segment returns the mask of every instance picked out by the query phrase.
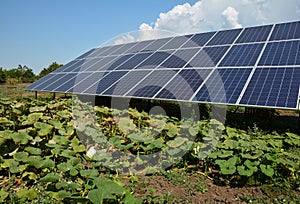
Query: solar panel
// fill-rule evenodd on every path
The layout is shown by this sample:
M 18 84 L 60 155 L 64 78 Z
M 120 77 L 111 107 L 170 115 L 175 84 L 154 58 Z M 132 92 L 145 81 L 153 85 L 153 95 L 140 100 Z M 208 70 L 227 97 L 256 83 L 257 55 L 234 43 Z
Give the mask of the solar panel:
M 299 83 L 300 75 L 300 67 L 290 68 L 285 68 L 274 67 L 270 68 L 257 68 L 247 88 L 245 93 L 242 98 L 241 103 L 242 104 L 261 106 L 276 107 L 284 107 L 293 108 L 297 107 L 299 99 L 299 91 L 300 81 Z
M 155 97 L 155 98 L 160 99 L 164 99 L 185 100 L 189 100 L 194 94 L 212 70 L 213 69 L 186 69 L 181 71 L 168 83 L 164 89 L 159 92 Z
M 127 96 L 131 96 L 152 98 L 174 75 L 179 71 L 177 70 L 156 70 L 158 71 L 154 71 L 149 75 L 142 81 L 135 86 L 130 92 L 125 95 Z
M 245 29 L 237 40 L 236 43 L 240 43 L 255 42 L 261 42 L 266 41 L 268 37 L 273 26 L 272 25 L 269 25 L 265 26 L 261 26 L 257 27 L 245 28 Z
M 300 49 L 300 42 L 299 40 L 297 41 L 290 41 L 276 42 L 268 43 L 266 48 L 259 63 L 259 65 L 263 65 L 267 66 L 272 65 L 272 66 L 285 65 L 300 65 L 300 55 L 299 57 Z
M 257 60 L 257 59 L 261 52 L 264 45 L 263 43 L 258 43 L 260 44 L 249 44 L 235 45 L 231 48 L 229 52 L 222 61 L 221 60 L 220 66 L 254 66 Z
M 242 30 L 243 29 L 235 29 L 231 30 L 220 31 L 209 41 L 208 45 L 219 45 L 228 44 L 232 44 L 238 36 Z
M 202 33 L 193 35 L 182 47 L 184 48 L 193 47 L 201 47 L 205 45 L 212 37 L 216 32 L 210 32 L 206 33 Z
M 216 69 L 208 79 L 205 83 L 203 87 L 198 92 L 193 100 L 196 101 L 203 101 L 224 104 L 230 103 L 231 104 L 235 104 L 239 97 L 244 85 L 248 78 L 252 70 L 251 68 L 230 68 L 226 69 Z
M 92 49 L 67 64 L 28 86 L 26 90 L 45 91 L 106 96 L 130 97 L 165 100 L 175 100 L 193 102 L 204 102 L 221 104 L 276 108 L 299 109 L 300 65 L 300 21 L 277 24 L 193 34 L 145 41 L 128 43 L 97 48 Z
M 279 24 L 275 25 L 274 31 L 273 31 L 270 39 L 271 41 L 276 40 L 296 39 L 299 39 L 300 37 L 300 21 L 296 21 L 298 22 L 292 22 Z
M 228 50 L 229 46 L 222 46 L 218 47 L 206 47 L 201 50 L 198 54 L 193 57 L 193 59 L 184 67 L 215 67 L 219 61 L 226 52 Z

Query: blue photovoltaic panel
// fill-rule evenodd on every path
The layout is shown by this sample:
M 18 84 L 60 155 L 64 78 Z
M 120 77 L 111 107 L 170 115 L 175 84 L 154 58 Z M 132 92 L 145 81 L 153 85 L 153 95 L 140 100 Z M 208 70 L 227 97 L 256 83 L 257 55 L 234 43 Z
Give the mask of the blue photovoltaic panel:
M 195 92 L 200 86 L 207 77 L 212 70 L 213 69 L 187 69 L 180 71 L 167 85 L 167 86 L 156 95 L 155 98 L 159 99 L 165 99 L 184 100 L 188 100 L 193 96 Z
M 208 79 L 205 83 L 203 87 L 198 92 L 193 100 L 201 102 L 209 102 L 227 104 L 235 104 L 237 101 L 250 74 L 252 70 L 251 68 L 228 68 L 226 69 L 216 69 Z
M 226 52 L 229 47 L 230 46 L 221 46 L 219 47 L 205 47 L 196 55 L 193 58 L 186 66 L 187 67 L 215 67 L 220 60 Z
M 205 45 L 208 41 L 216 32 L 210 32 L 206 33 L 202 33 L 193 35 L 182 47 L 182 48 L 195 47 L 201 47 Z
M 300 37 L 300 21 L 296 22 L 292 22 L 279 24 L 275 25 L 274 31 L 273 31 L 270 39 L 271 41 L 276 40 L 294 39 L 299 39 Z
M 107 95 L 120 96 L 124 95 L 126 93 L 133 87 L 141 81 L 144 77 L 150 73 L 150 70 L 139 70 L 137 71 L 132 71 L 127 74 L 123 77 L 114 85 L 104 92 L 103 91 L 103 95 Z
M 67 74 L 57 74 L 57 78 L 54 78 L 53 81 L 42 88 L 40 89 L 43 91 L 52 91 L 63 84 L 64 83 L 69 80 L 76 76 L 77 75 L 73 73 L 69 73 Z
M 100 58 L 96 58 L 99 59 L 96 63 L 86 68 L 85 71 L 103 71 L 107 70 L 110 65 L 121 57 L 118 56 L 106 56 L 108 57 Z
M 127 71 L 117 71 L 115 72 L 111 72 L 106 75 L 98 81 L 95 83 L 90 87 L 86 90 L 81 93 L 96 95 L 99 95 L 108 88 L 112 85 L 127 73 Z
M 257 68 L 241 100 L 240 104 L 260 106 L 277 107 L 282 107 L 293 108 L 297 107 L 298 102 L 299 98 L 300 74 L 300 67 L 290 68 L 271 68 Z
M 135 47 L 138 43 L 136 42 L 132 42 L 134 43 L 122 44 L 120 48 L 109 54 L 112 55 L 116 55 L 129 53 L 126 51 L 129 50 L 129 49 Z
M 242 29 L 232 29 L 234 30 L 230 30 L 220 31 L 211 39 L 207 45 L 216 45 L 231 44 L 233 43 L 240 33 Z
M 111 61 L 102 68 L 105 70 L 113 70 L 115 69 L 128 60 L 134 55 L 132 54 L 128 54 L 126 55 L 120 56 L 117 58 Z
M 100 57 L 109 56 L 111 55 L 111 53 L 115 52 L 123 46 L 123 44 L 119 45 L 114 45 L 110 46 L 105 50 L 97 55 L 96 57 Z
M 238 104 L 261 107 L 298 109 L 300 71 L 300 21 L 252 27 L 248 28 L 186 35 L 103 47 L 92 49 L 65 65 L 27 87 L 28 90 L 111 96 L 135 97 L 139 98 L 204 102 L 238 105 Z
M 193 48 L 191 49 L 187 49 L 179 50 L 172 54 L 161 66 L 163 68 L 181 68 L 185 66 L 190 60 L 199 50 L 201 48 Z
M 151 98 L 168 82 L 171 78 L 175 76 L 178 71 L 179 70 L 158 70 L 154 71 L 144 79 L 144 80 L 137 84 L 137 86 L 132 89 L 126 96 L 130 96 L 143 97 Z
M 183 36 L 175 37 L 173 38 L 160 48 L 159 50 L 165 50 L 174 49 L 178 49 L 180 47 L 186 42 L 190 39 L 191 35 L 185 35 L 187 36 Z
M 51 79 L 51 78 L 55 76 L 56 75 L 52 73 L 50 74 L 49 74 L 43 77 L 37 81 L 36 81 L 28 86 L 27 85 L 26 89 L 31 90 L 39 90 L 38 87 L 43 84 L 46 83 L 47 83 L 47 81 Z
M 67 80 L 59 86 L 52 91 L 58 92 L 62 92 L 64 93 L 68 91 L 74 87 L 74 85 L 75 85 L 84 79 L 89 76 L 90 73 L 81 73 L 77 74 L 72 77 L 68 77 Z M 68 78 L 69 78 L 71 79 L 68 80 Z
M 154 53 L 141 53 L 134 55 L 134 56 L 124 63 L 122 64 L 118 67 L 117 66 L 117 70 L 129 70 L 134 68 L 139 64 L 149 57 L 149 56 Z
M 97 50 L 101 50 L 101 48 L 95 49 L 96 48 L 92 49 L 89 51 L 85 53 L 77 58 L 75 59 L 81 59 L 88 58 L 94 54 Z
M 155 40 L 148 40 L 146 41 L 142 41 L 137 43 L 137 45 L 130 48 L 125 52 L 128 53 L 135 53 L 139 52 L 144 49 L 148 47 L 146 46 L 150 46 L 154 41 Z
M 219 66 L 254 66 L 258 58 L 258 57 L 262 51 L 262 49 L 264 46 L 263 42 L 258 44 L 250 44 L 234 45 L 230 50 L 223 60 L 221 62 Z
M 166 43 L 172 39 L 173 38 L 164 38 L 162 39 L 158 39 L 156 40 L 148 46 L 142 49 L 141 52 L 156 51 L 161 47 L 166 44 Z
M 261 42 L 266 41 L 268 37 L 273 26 L 272 25 L 268 25 L 266 26 L 262 26 L 247 28 L 244 29 L 242 33 L 237 40 L 236 43 L 240 43 L 257 42 Z
M 84 91 L 103 78 L 109 73 L 107 72 L 96 72 L 94 73 L 90 73 L 88 77 L 82 80 L 77 82 L 72 88 L 67 91 L 71 93 L 75 93 L 79 94 L 84 92 L 82 91 Z
M 171 53 L 166 51 L 164 52 L 160 51 L 162 52 L 156 52 L 140 64 L 135 68 L 138 69 L 153 69 L 157 67 L 171 55 Z
M 276 42 L 268 43 L 259 63 L 259 65 L 263 65 L 268 66 L 273 65 L 271 66 L 286 65 L 300 65 L 300 42 L 299 40 L 297 41 L 290 41 Z

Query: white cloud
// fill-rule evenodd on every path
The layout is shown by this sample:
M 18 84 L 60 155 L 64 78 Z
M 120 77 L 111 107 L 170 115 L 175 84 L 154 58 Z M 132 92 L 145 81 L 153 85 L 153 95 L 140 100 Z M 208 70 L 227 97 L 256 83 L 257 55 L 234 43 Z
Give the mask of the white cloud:
M 117 44 L 115 45 L 120 44 L 134 42 L 136 41 L 135 37 L 129 33 L 128 34 L 122 35 L 122 36 L 115 40 L 114 39 L 114 44 Z
M 220 0 L 201 0 L 192 5 L 188 3 L 176 6 L 168 12 L 159 14 L 159 17 L 153 22 L 141 24 L 140 29 L 141 31 L 150 30 L 153 34 L 153 30 L 168 30 L 175 33 L 181 34 L 201 32 L 245 26 L 251 26 L 296 20 L 300 20 L 300 15 L 299 11 L 300 5 L 300 0 Z M 142 35 L 146 36 L 145 31 Z
M 240 28 L 243 26 L 237 21 L 239 21 L 238 18 L 239 12 L 234 8 L 230 6 L 228 7 L 222 12 L 222 16 L 226 17 L 225 18 L 225 23 L 226 27 L 233 28 Z

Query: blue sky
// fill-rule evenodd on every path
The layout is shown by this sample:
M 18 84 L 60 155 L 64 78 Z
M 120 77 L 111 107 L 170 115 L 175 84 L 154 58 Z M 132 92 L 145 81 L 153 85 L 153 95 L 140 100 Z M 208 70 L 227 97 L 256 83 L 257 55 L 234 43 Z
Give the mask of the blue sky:
M 264 24 L 296 20 L 300 20 L 300 2 L 296 0 L 204 0 L 200 1 L 192 0 L 111 0 L 1 0 L 0 7 L 0 67 L 7 69 L 14 68 L 21 64 L 33 69 L 36 74 L 55 61 L 64 64 L 92 48 L 97 47 L 106 41 L 124 33 L 137 30 L 156 29 L 169 30 L 178 33 L 185 33 L 202 32 L 221 29 Z

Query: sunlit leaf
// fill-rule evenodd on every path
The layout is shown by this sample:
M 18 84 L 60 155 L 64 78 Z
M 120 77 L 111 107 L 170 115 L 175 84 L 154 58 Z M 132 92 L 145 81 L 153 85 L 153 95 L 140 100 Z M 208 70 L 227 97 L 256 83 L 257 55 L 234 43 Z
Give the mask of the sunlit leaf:
M 271 167 L 273 166 L 262 164 L 261 163 L 260 168 L 262 172 L 263 173 L 268 176 L 271 177 L 274 175 L 274 169 Z
M 32 147 L 26 147 L 25 150 L 26 151 L 32 155 L 41 155 L 42 151 L 41 149 Z
M 53 128 L 54 127 L 50 125 L 42 122 L 35 122 L 34 125 L 34 127 L 38 129 L 38 135 L 41 136 L 45 136 L 51 133 Z
M 59 181 L 60 177 L 60 175 L 56 173 L 50 173 L 40 179 L 39 181 L 42 182 L 55 182 Z

